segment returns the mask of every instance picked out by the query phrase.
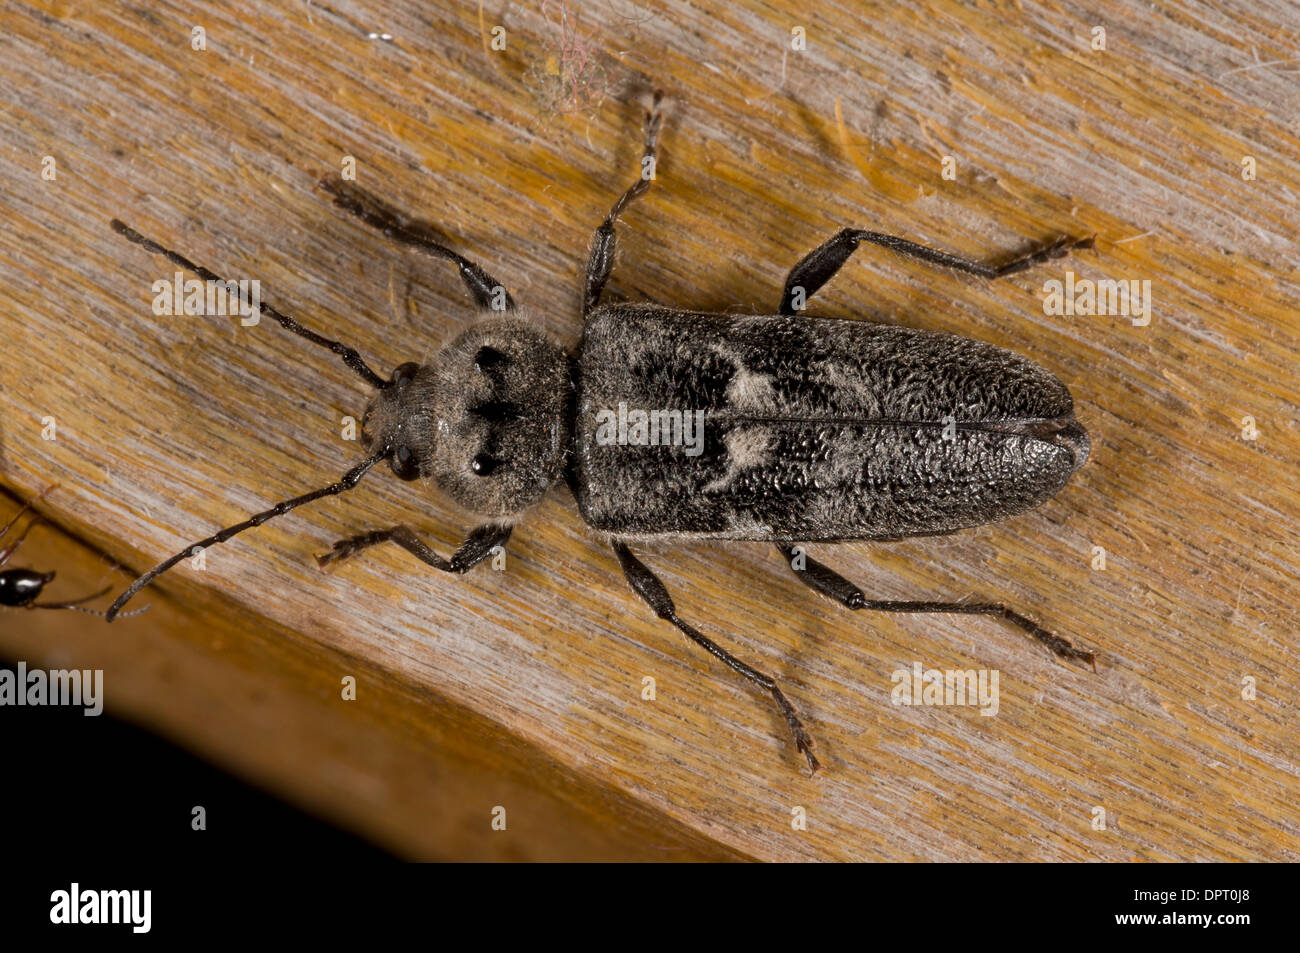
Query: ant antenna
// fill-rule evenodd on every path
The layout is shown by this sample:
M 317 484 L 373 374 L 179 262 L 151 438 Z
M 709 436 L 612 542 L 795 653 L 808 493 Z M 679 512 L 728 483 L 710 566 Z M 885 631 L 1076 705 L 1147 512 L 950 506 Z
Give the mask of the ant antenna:
M 111 591 L 113 587 L 109 586 L 91 595 L 74 600 L 58 603 L 34 603 L 27 605 L 28 609 L 69 609 L 99 617 L 107 618 L 106 612 L 87 608 L 81 604 L 100 597 Z M 121 614 L 120 618 L 127 618 L 141 614 L 149 610 L 151 606 L 147 606 Z
M 285 329 L 306 339 L 314 344 L 327 348 L 341 357 L 346 365 L 376 389 L 385 389 L 390 382 L 376 374 L 365 362 L 356 350 L 337 341 L 328 339 L 302 326 L 293 319 L 274 308 L 259 302 L 258 307 L 261 312 L 273 318 Z M 129 241 L 155 253 L 161 254 L 178 266 L 193 272 L 206 281 L 219 282 L 239 295 L 241 302 L 245 300 L 236 283 L 226 281 L 208 269 L 145 237 L 117 219 L 111 219 L 111 227 Z
M 155 578 L 170 569 L 182 560 L 212 545 L 223 543 L 234 536 L 303 505 L 325 497 L 338 495 L 355 487 L 371 468 L 392 454 L 392 450 L 386 447 L 379 452 L 348 470 L 337 482 L 294 498 L 279 502 L 269 509 L 254 515 L 242 522 L 228 527 L 207 538 L 191 544 L 135 580 L 110 606 L 105 616 L 106 621 L 111 622 L 116 618 L 124 605 Z

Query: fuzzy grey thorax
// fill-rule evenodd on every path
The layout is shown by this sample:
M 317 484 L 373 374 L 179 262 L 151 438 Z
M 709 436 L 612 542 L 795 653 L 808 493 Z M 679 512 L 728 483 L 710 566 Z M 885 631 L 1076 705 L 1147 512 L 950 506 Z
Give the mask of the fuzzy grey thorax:
M 484 319 L 441 349 L 429 364 L 400 366 L 391 383 L 372 402 L 363 421 L 362 441 L 367 450 L 390 447 L 394 472 L 404 478 L 429 477 L 458 504 L 483 516 L 504 517 L 516 514 L 538 500 L 562 476 L 571 423 L 566 417 L 570 387 L 567 354 L 529 323 L 511 316 Z

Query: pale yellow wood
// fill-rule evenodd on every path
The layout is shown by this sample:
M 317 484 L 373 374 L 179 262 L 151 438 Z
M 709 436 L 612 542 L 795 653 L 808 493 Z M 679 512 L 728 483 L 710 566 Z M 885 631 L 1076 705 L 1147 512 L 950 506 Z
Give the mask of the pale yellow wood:
M 322 575 L 310 557 L 355 530 L 410 521 L 448 552 L 469 524 L 446 501 L 378 473 L 347 498 L 298 512 L 208 553 L 205 572 L 181 568 L 146 593 L 155 611 L 104 630 L 26 614 L 0 616 L 0 645 L 12 655 L 112 665 L 108 704 L 412 856 L 747 856 L 771 859 L 1296 859 L 1300 852 L 1296 803 L 1297 329 L 1296 10 L 1290 3 L 884 5 L 599 3 L 568 11 L 583 44 L 608 57 L 588 103 L 569 113 L 539 113 L 537 91 L 575 60 L 558 49 L 560 5 L 330 4 L 122 5 L 72 1 L 1 7 L 0 101 L 5 127 L 0 255 L 3 483 L 24 496 L 59 482 L 44 508 L 80 539 L 139 571 L 213 529 L 341 474 L 361 453 L 338 434 L 368 395 L 338 361 L 266 324 L 152 315 L 150 284 L 173 270 L 108 230 L 114 215 L 230 277 L 260 279 L 265 297 L 318 330 L 357 345 L 378 368 L 425 357 L 472 316 L 452 269 L 396 247 L 335 211 L 313 184 L 353 155 L 361 185 L 440 225 L 458 249 L 490 270 L 562 341 L 577 342 L 580 274 L 591 230 L 637 169 L 639 88 L 660 85 L 672 98 L 655 189 L 627 215 L 611 295 L 746 312 L 772 311 L 790 264 L 843 225 L 875 228 L 976 257 L 999 256 L 1062 232 L 1098 235 L 1096 252 L 991 285 L 864 250 L 816 302 L 818 312 L 958 331 L 1026 353 L 1069 383 L 1093 440 L 1093 459 L 1061 495 L 1028 517 L 952 537 L 813 550 L 873 594 L 895 598 L 993 596 L 1099 653 L 1099 674 L 1063 665 L 993 619 L 855 616 L 806 592 L 766 546 L 696 546 L 647 554 L 687 618 L 781 681 L 817 740 L 826 771 L 810 781 L 771 707 L 646 612 L 562 492 L 543 502 L 514 535 L 507 570 L 446 579 L 393 549 Z M 1153 321 L 1044 315 L 1041 283 L 1065 273 L 1152 281 Z M 1000 713 L 890 705 L 890 673 L 913 665 L 1000 671 Z M 485 829 L 497 797 L 522 821 L 505 847 Z M 335 698 L 343 667 L 365 676 L 356 709 Z M 65 548 L 76 582 L 105 572 Z M 483 39 L 499 23 L 508 49 L 494 54 Z M 657 679 L 656 701 L 641 700 L 642 677 Z M 791 829 L 793 807 L 807 809 L 807 831 Z M 191 49 L 192 27 L 204 27 L 207 51 Z

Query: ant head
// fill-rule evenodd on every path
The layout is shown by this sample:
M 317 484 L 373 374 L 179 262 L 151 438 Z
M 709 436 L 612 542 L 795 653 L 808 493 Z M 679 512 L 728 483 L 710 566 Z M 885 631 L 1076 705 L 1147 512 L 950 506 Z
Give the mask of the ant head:
M 372 452 L 388 447 L 393 470 L 402 479 L 429 478 L 462 507 L 483 516 L 500 517 L 516 514 L 538 500 L 562 476 L 568 440 L 566 414 L 571 390 L 567 355 L 524 320 L 501 317 L 484 320 L 444 347 L 429 365 L 404 364 L 395 371 L 392 382 L 377 395 L 363 418 L 362 443 Z
M 11 607 L 28 607 L 40 596 L 42 590 L 55 576 L 55 572 L 41 573 L 25 569 L 0 570 L 0 606 Z

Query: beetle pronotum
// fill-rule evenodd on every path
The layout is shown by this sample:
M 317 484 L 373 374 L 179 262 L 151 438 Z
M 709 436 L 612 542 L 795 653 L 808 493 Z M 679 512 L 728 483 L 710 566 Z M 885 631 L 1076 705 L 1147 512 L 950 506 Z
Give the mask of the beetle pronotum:
M 427 364 L 403 363 L 385 380 L 354 349 L 316 334 L 269 305 L 258 306 L 284 328 L 338 354 L 377 393 L 364 414 L 361 440 L 369 455 L 332 484 L 282 502 L 183 549 L 134 581 L 107 612 L 110 622 L 140 589 L 189 555 L 315 500 L 345 492 L 383 460 L 401 480 L 426 479 L 483 520 L 449 559 L 440 556 L 405 525 L 375 530 L 338 541 L 319 561 L 322 567 L 384 542 L 395 543 L 438 571 L 466 573 L 506 542 L 522 513 L 561 480 L 567 482 L 589 527 L 607 536 L 631 588 L 664 620 L 774 699 L 814 773 L 819 767 L 809 735 L 775 680 L 737 658 L 679 616 L 665 586 L 631 549 L 647 539 L 765 540 L 773 543 L 807 586 L 853 610 L 995 615 L 1020 628 L 1063 658 L 1092 662 L 1094 657 L 1001 603 L 873 600 L 843 576 L 794 549 L 799 543 L 889 539 L 949 533 L 1024 512 L 1055 494 L 1088 456 L 1089 442 L 1065 386 L 1045 369 L 1012 352 L 957 335 L 797 314 L 863 243 L 880 245 L 918 260 L 986 278 L 998 278 L 1092 245 L 1092 239 L 1061 239 L 995 268 L 882 233 L 845 228 L 790 270 L 776 315 L 719 315 L 641 304 L 600 304 L 615 259 L 618 218 L 652 183 L 644 172 L 613 204 L 594 236 L 585 273 L 582 344 L 570 355 L 515 313 L 515 301 L 488 272 L 441 243 L 435 230 L 405 216 L 349 182 L 326 180 L 336 204 L 395 240 L 454 263 L 483 320 L 449 343 Z M 212 282 L 219 276 L 113 220 L 119 234 Z M 646 116 L 642 169 L 653 169 L 661 120 L 658 94 Z M 700 424 L 685 447 L 688 422 Z

